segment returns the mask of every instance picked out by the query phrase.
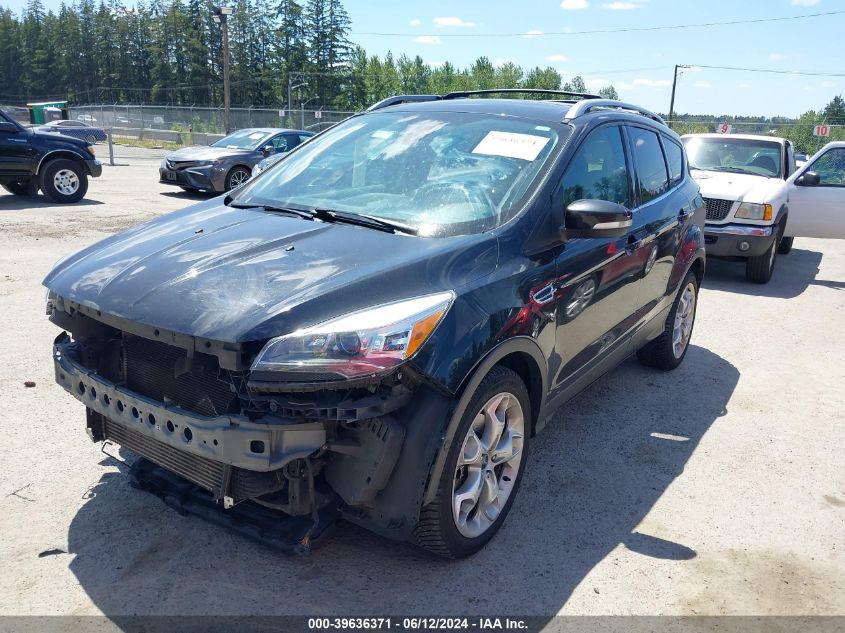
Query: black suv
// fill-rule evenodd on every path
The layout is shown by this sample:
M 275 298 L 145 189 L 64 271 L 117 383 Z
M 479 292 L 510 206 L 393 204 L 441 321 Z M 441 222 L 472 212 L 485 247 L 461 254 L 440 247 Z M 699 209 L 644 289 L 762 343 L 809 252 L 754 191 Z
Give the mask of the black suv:
M 101 163 L 95 158 L 93 145 L 87 141 L 53 133 L 44 133 L 22 127 L 0 110 L 0 185 L 10 193 L 21 196 L 36 195 L 39 189 L 57 203 L 73 203 L 83 198 L 88 189 L 88 177 L 99 177 L 102 172 Z
M 529 443 L 561 404 L 634 352 L 647 365 L 668 371 L 680 365 L 687 351 L 704 267 L 703 204 L 678 137 L 655 115 L 636 106 L 582 94 L 543 91 L 533 99 L 493 99 L 478 91 L 390 98 L 324 132 L 236 191 L 106 239 L 60 262 L 47 277 L 49 318 L 65 331 L 55 341 L 54 358 L 57 382 L 87 406 L 87 429 L 94 441 L 111 440 L 143 456 L 132 466 L 133 482 L 178 506 L 235 526 L 301 547 L 319 538 L 337 515 L 394 539 L 407 539 L 440 556 L 461 557 L 476 551 L 496 533 L 513 502 L 526 466 Z

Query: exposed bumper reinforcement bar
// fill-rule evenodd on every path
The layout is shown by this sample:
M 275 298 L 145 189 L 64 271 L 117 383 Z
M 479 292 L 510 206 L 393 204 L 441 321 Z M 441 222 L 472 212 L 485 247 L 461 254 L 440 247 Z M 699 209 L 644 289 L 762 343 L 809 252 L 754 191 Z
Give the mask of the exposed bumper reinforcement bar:
M 263 416 L 264 422 L 255 422 L 243 416 L 227 415 L 212 418 L 199 415 L 177 407 L 170 407 L 131 391 L 105 379 L 82 365 L 78 359 L 78 347 L 64 332 L 54 342 L 54 365 L 56 380 L 63 388 L 92 410 L 118 425 L 183 452 L 246 470 L 265 472 L 277 470 L 296 459 L 304 458 L 323 447 L 326 441 L 325 428 L 319 423 L 296 423 L 279 417 Z

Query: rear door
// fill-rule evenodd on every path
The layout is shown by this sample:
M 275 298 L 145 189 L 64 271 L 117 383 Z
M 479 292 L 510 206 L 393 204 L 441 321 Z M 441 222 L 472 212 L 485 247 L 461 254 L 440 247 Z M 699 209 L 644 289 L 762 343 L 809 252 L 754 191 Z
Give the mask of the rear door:
M 825 147 L 787 181 L 789 213 L 785 235 L 795 237 L 834 238 L 845 239 L 845 143 L 834 143 Z M 810 185 L 803 182 L 801 176 L 811 172 L 818 174 L 820 181 L 818 185 Z
M 691 202 L 681 187 L 685 170 L 683 150 L 675 141 L 647 127 L 628 125 L 627 130 L 634 164 L 637 205 L 632 229 L 634 240 L 626 244 L 630 254 L 631 273 L 642 280 L 637 303 L 637 321 L 645 322 L 673 296 L 674 289 L 669 287 L 670 279 L 679 247 L 681 230 L 692 218 Z

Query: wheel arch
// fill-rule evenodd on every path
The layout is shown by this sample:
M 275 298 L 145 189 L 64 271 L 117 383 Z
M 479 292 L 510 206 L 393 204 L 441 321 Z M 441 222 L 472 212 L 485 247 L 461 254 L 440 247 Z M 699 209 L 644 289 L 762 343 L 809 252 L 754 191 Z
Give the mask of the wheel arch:
M 43 172 L 43 169 L 51 162 L 58 159 L 69 159 L 79 164 L 84 174 L 88 176 L 88 171 L 84 159 L 79 155 L 69 150 L 64 149 L 48 151 L 40 160 L 36 169 L 36 176 L 40 177 Z
M 459 399 L 443 432 L 443 439 L 432 467 L 423 498 L 423 505 L 431 503 L 436 495 L 438 483 L 456 430 L 476 389 L 483 379 L 494 367 L 499 365 L 507 367 L 519 375 L 528 390 L 531 408 L 531 432 L 533 436 L 547 390 L 548 375 L 546 361 L 537 343 L 531 338 L 524 336 L 517 336 L 504 341 L 488 352 L 475 366 L 462 383 L 459 390 Z

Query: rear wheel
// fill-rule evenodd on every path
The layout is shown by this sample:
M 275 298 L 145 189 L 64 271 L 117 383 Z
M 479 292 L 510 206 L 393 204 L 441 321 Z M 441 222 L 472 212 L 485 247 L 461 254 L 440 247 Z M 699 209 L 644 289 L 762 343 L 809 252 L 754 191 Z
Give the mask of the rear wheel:
M 412 542 L 436 555 L 449 558 L 458 558 L 470 555 L 482 548 L 500 528 L 511 507 L 523 475 L 531 418 L 530 402 L 526 386 L 517 374 L 508 368 L 497 366 L 482 380 L 470 402 L 454 436 L 439 483 L 435 501 L 422 509 L 419 522 L 412 535 Z
M 660 336 L 653 340 L 637 351 L 637 356 L 642 364 L 666 371 L 674 369 L 680 365 L 684 358 L 688 348 L 694 324 L 697 304 L 698 282 L 697 278 L 693 272 L 689 272 L 683 282 L 672 308 L 669 313 L 665 322 L 664 329 Z
M 794 239 L 794 237 L 783 237 L 780 241 L 778 248 L 778 254 L 788 254 L 792 250 Z
M 40 188 L 52 200 L 59 203 L 74 203 L 83 198 L 87 191 L 88 183 L 86 174 L 82 165 L 69 159 L 59 159 L 49 162 L 42 171 Z

